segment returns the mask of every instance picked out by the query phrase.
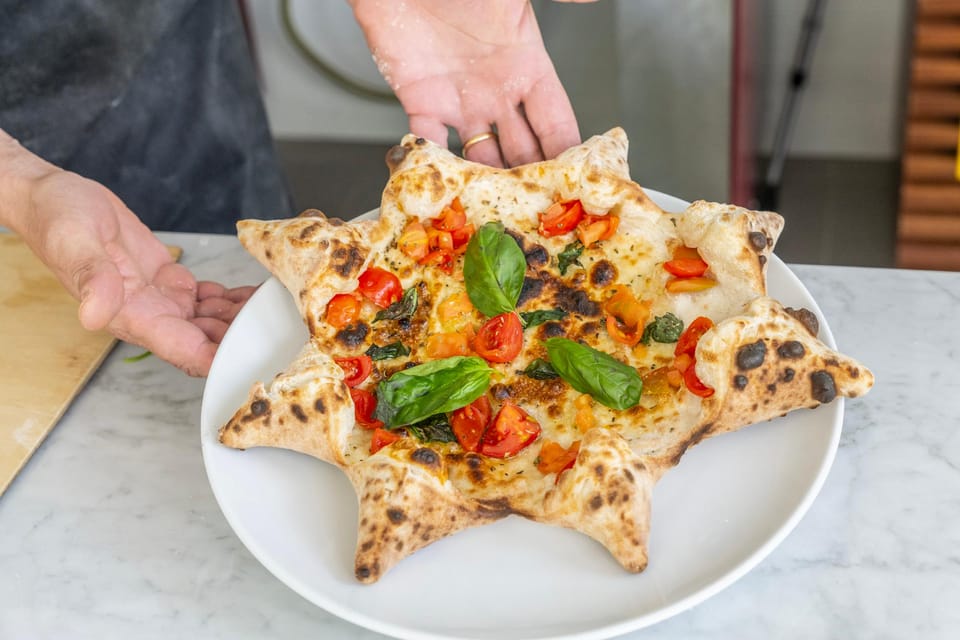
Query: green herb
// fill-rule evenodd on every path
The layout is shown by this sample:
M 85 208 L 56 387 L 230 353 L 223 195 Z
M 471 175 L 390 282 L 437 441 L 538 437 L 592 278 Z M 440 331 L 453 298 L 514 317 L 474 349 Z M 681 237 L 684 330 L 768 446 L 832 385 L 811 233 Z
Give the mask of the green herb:
M 137 355 L 124 358 L 122 362 L 129 363 L 134 363 L 145 359 L 153 355 L 151 351 L 147 350 Z
M 397 320 L 412 317 L 418 306 L 418 288 L 416 285 L 407 289 L 403 294 L 402 298 L 388 306 L 387 308 L 378 312 L 375 316 L 373 322 L 377 322 L 383 320 Z
M 445 414 L 441 413 L 405 427 L 407 431 L 413 434 L 416 438 L 422 442 L 455 442 L 456 438 L 451 425 Z
M 649 345 L 652 340 L 662 343 L 672 343 L 677 342 L 684 329 L 683 321 L 668 311 L 664 316 L 658 316 L 645 327 L 640 341 L 645 345 Z
M 386 380 L 380 382 L 377 388 L 377 405 L 374 416 L 389 428 L 412 424 L 431 416 L 455 410 L 472 402 L 485 392 L 489 386 L 492 370 L 483 359 L 476 357 L 455 356 L 428 362 L 396 373 Z
M 397 341 L 384 346 L 379 346 L 375 344 L 371 345 L 365 352 L 372 360 L 376 361 L 395 358 L 409 355 L 410 349 L 401 342 Z
M 519 317 L 524 328 L 529 328 L 534 327 L 549 321 L 561 320 L 567 316 L 567 312 L 561 309 L 554 309 L 552 310 L 538 310 L 527 312 L 520 312 Z
M 491 317 L 514 310 L 522 288 L 526 266 L 525 256 L 514 238 L 505 233 L 504 226 L 498 222 L 490 222 L 483 225 L 470 239 L 465 253 L 463 270 L 465 287 L 470 300 L 477 309 L 486 316 Z
M 591 395 L 595 400 L 613 409 L 623 410 L 638 404 L 642 388 L 642 381 L 636 369 L 621 362 L 609 355 L 586 345 L 564 338 L 549 338 L 545 343 L 551 363 L 559 375 L 577 391 Z
M 573 264 L 582 266 L 579 259 L 584 249 L 583 244 L 578 240 L 567 245 L 564 249 L 558 256 L 558 263 L 560 274 L 565 275 L 567 268 Z
M 537 358 L 530 362 L 530 364 L 523 370 L 523 374 L 533 379 L 542 380 L 554 379 L 560 376 L 548 360 Z

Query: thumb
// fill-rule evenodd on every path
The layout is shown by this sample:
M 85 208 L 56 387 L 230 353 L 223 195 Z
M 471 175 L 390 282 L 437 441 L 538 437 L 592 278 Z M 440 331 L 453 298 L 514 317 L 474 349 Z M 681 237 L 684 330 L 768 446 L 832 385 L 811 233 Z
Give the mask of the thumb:
M 85 329 L 93 331 L 105 328 L 121 309 L 124 302 L 124 293 L 122 277 L 113 262 L 105 256 L 101 255 L 81 261 L 74 266 L 73 277 L 80 300 L 79 317 L 81 324 Z

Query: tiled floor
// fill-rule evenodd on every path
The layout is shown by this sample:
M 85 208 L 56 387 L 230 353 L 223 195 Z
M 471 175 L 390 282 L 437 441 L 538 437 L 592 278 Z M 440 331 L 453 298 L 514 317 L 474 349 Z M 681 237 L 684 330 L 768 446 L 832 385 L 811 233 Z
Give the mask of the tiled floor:
M 899 166 L 896 162 L 805 158 L 788 160 L 785 167 L 778 210 L 786 219 L 786 227 L 777 248 L 777 254 L 789 263 L 832 264 L 871 266 L 893 266 Z M 388 174 L 383 158 L 390 145 L 297 141 L 278 141 L 279 156 L 285 169 L 297 209 L 318 208 L 330 216 L 348 218 L 379 206 L 380 196 Z

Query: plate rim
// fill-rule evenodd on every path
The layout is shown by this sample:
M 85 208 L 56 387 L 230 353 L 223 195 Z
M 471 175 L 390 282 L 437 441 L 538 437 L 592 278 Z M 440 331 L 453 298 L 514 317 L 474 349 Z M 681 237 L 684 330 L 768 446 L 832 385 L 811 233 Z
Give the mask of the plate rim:
M 587 630 L 558 635 L 550 634 L 530 637 L 570 640 L 600 640 L 646 628 L 680 614 L 713 597 L 749 573 L 778 546 L 797 526 L 819 494 L 834 463 L 839 446 L 844 414 L 844 398 L 840 397 L 823 408 L 831 410 L 830 435 L 825 454 L 809 486 L 792 512 L 767 539 L 738 564 L 704 586 L 668 605 L 646 613 Z M 218 362 L 216 357 L 204 386 L 201 403 L 200 438 L 204 468 L 214 497 L 221 512 L 234 533 L 259 563 L 278 579 L 304 599 L 345 621 L 379 633 L 410 640 L 444 640 L 474 637 L 469 635 L 452 636 L 384 621 L 351 607 L 321 593 L 273 561 L 269 553 L 242 524 L 237 523 L 223 500 L 219 483 L 211 469 L 208 450 L 219 443 L 210 443 L 204 436 L 208 420 L 207 381 L 216 375 Z M 776 264 L 782 275 L 812 303 L 812 309 L 821 320 L 820 339 L 830 347 L 836 349 L 835 339 L 827 321 L 816 300 L 796 274 L 776 254 L 771 254 L 770 265 Z M 664 209 L 670 210 L 670 206 L 685 208 L 689 203 L 677 197 L 653 189 L 643 188 L 649 197 Z M 286 290 L 275 276 L 270 276 L 254 294 L 237 316 L 234 323 L 253 307 L 248 305 L 265 291 L 276 288 Z M 374 209 L 352 219 L 375 216 L 380 209 Z

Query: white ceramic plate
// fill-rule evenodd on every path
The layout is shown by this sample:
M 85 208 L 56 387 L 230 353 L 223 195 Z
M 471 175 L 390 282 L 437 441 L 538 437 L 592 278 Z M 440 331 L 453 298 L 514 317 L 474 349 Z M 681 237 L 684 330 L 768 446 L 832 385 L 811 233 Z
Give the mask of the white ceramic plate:
M 819 491 L 834 457 L 840 436 L 843 408 L 842 399 L 813 411 L 802 411 L 694 446 L 654 489 L 648 568 L 642 574 L 627 574 L 599 544 L 578 533 L 513 517 L 441 540 L 397 564 L 379 583 L 364 587 L 353 579 L 353 562 L 356 540 L 357 499 L 349 482 L 337 468 L 309 457 L 278 449 L 232 450 L 217 443 L 217 430 L 245 400 L 249 387 L 257 380 L 267 381 L 289 364 L 308 337 L 288 292 L 274 278 L 266 282 L 240 313 L 222 343 L 204 389 L 201 420 L 203 454 L 212 489 L 228 521 L 245 545 L 272 573 L 301 595 L 339 617 L 379 632 L 405 638 L 605 638 L 649 625 L 677 614 L 722 590 L 757 564 L 792 530 Z M 769 293 L 788 305 L 809 307 L 821 317 L 821 338 L 833 347 L 833 336 L 813 298 L 781 260 L 772 258 L 768 272 Z M 666 210 L 683 210 L 684 201 L 648 190 L 652 198 Z

